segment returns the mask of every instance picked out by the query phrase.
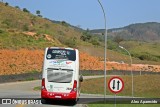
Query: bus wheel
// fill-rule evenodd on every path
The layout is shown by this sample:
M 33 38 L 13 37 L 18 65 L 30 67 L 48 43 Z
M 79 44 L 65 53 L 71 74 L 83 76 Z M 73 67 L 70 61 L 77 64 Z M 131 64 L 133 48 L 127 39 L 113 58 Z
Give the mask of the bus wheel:
M 49 103 L 48 102 L 48 100 L 43 98 L 41 100 L 42 105 L 43 104 Z
M 78 99 L 72 99 L 71 102 L 74 106 L 76 104 Z

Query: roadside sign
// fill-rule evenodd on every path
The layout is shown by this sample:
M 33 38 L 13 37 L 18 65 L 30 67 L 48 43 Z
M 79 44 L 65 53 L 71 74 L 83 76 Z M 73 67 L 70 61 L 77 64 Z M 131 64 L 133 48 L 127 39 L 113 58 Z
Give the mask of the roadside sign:
M 109 80 L 108 85 L 110 91 L 116 94 L 122 91 L 124 87 L 124 83 L 122 79 L 121 78 L 116 76 L 117 77 L 113 77 Z

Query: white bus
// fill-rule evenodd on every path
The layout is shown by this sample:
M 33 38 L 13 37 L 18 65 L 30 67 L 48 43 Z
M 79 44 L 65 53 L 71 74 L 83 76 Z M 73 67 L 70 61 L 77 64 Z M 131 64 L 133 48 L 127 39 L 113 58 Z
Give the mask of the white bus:
M 68 99 L 76 102 L 80 95 L 80 82 L 84 81 L 83 80 L 83 77 L 79 75 L 79 52 L 77 49 L 69 48 L 50 47 L 45 49 L 44 60 L 42 78 L 41 97 L 41 98 L 46 100 L 49 99 L 57 99 L 68 100 Z

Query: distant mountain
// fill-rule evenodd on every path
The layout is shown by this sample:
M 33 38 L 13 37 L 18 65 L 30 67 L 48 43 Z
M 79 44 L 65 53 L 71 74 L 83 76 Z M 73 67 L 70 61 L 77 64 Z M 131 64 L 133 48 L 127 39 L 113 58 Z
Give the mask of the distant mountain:
M 152 41 L 152 42 L 156 41 L 160 41 L 160 23 L 154 22 L 150 22 L 146 23 L 141 23 L 133 24 L 120 28 L 108 29 L 108 36 L 115 37 L 115 36 L 119 36 L 125 40 L 133 40 L 148 41 Z M 104 33 L 104 29 L 93 29 L 95 30 L 91 30 L 89 31 L 93 34 L 98 34 L 102 35 L 100 34 Z
M 57 21 L 46 18 L 45 19 L 57 24 L 61 24 L 64 23 L 68 26 L 69 26 L 74 29 L 78 31 L 83 31 L 85 30 L 77 26 L 72 25 L 64 21 Z
M 103 34 L 105 30 L 103 29 L 93 29 L 95 30 L 90 30 L 90 33 L 95 34 L 103 35 L 101 34 Z

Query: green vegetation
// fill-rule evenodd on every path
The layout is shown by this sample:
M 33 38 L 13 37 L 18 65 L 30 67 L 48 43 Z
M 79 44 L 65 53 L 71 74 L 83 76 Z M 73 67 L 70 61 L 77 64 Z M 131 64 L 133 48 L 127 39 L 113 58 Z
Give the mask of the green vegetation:
M 41 86 L 37 86 L 36 88 L 35 86 L 33 90 L 37 91 L 41 90 Z
M 40 16 L 40 12 L 41 14 L 40 10 L 37 10 L 36 12 L 37 16 Z
M 123 42 L 123 38 L 118 35 L 119 36 L 114 37 L 114 43 L 115 41 L 118 45 L 122 40 Z
M 160 62 L 160 55 L 159 57 L 160 49 L 160 30 L 159 32 L 160 23 L 152 22 L 148 22 L 150 23 L 142 23 L 134 24 L 121 28 L 109 29 L 108 32 L 108 38 L 107 45 L 108 49 L 122 53 L 127 55 L 127 53 L 123 50 L 119 49 L 118 45 L 120 45 L 126 48 L 131 53 L 132 57 L 137 58 L 141 61 L 145 61 Z M 104 30 L 102 29 L 98 29 L 96 30 L 91 30 L 90 32 L 98 37 L 101 42 L 104 42 L 104 38 L 102 34 L 104 33 Z
M 30 13 L 28 9 L 24 8 L 21 11 L 20 9 L 17 5 L 16 8 L 9 6 L 5 6 L 5 4 L 4 3 L 0 3 L 1 10 L 0 11 L 0 40 L 1 38 L 0 44 L 0 48 L 17 48 L 15 49 L 22 48 L 38 48 L 42 49 L 43 47 L 50 46 L 62 46 L 77 47 L 80 45 L 86 44 L 93 45 L 90 43 L 88 43 L 80 40 L 81 34 L 81 32 L 77 30 L 73 27 L 69 27 L 70 25 L 64 21 L 62 21 L 61 25 L 60 23 L 56 23 L 48 19 L 46 19 L 39 17 L 37 17 L 40 16 L 40 11 L 38 10 L 37 9 L 36 14 L 39 16 L 36 16 L 31 14 Z M 35 34 L 34 36 L 29 34 L 30 32 Z M 46 34 L 50 36 L 45 37 L 47 38 L 41 36 L 46 35 Z M 11 41 L 11 44 L 7 44 L 6 42 L 10 42 Z M 14 41 L 18 41 L 18 43 L 16 42 L 12 42 Z M 26 33 L 23 32 L 28 32 L 28 34 Z M 11 37 L 11 40 L 8 40 L 10 39 Z M 13 37 L 14 39 L 14 40 L 12 39 Z M 71 43 L 70 41 L 71 39 Z
M 34 49 L 32 48 L 43 49 L 48 46 L 53 46 L 62 45 L 56 41 L 56 40 L 52 42 L 47 41 L 44 37 L 43 35 L 38 35 L 38 37 L 34 36 L 36 37 L 29 36 L 25 34 L 21 33 L 16 33 L 10 32 L 10 33 L 3 31 L 2 31 L 3 33 L 1 34 L 0 32 L 0 48 L 14 49 L 25 48 Z
M 30 77 L 31 78 L 27 78 L 26 81 L 31 81 L 36 80 L 34 78 Z
M 110 36 L 112 38 L 117 38 L 117 36 L 124 40 L 134 40 L 138 41 L 153 42 L 159 42 L 160 40 L 160 33 L 159 29 L 160 27 L 160 23 L 154 22 L 150 22 L 146 23 L 142 23 L 132 24 L 128 26 L 120 28 L 108 29 L 108 36 Z M 94 34 L 98 34 L 102 35 L 100 34 L 104 33 L 104 30 L 102 29 L 98 29 L 94 30 L 89 31 Z
M 159 104 L 117 104 L 116 107 L 159 107 Z M 115 105 L 113 104 L 88 104 L 89 107 L 115 107 Z
M 23 11 L 29 13 L 31 12 L 25 8 L 23 8 Z
M 143 75 L 139 76 L 134 76 L 134 96 L 137 97 L 155 98 L 159 98 L 160 96 L 159 88 L 160 86 L 160 80 L 159 82 L 160 75 Z M 84 93 L 101 94 L 105 93 L 104 92 L 104 78 L 100 78 L 96 79 L 92 79 L 86 80 L 81 84 L 82 89 L 81 87 L 81 92 Z M 132 86 L 131 76 L 121 76 L 121 77 L 124 81 L 124 90 L 120 93 L 116 95 L 119 96 L 131 96 L 132 92 L 131 90 L 132 88 L 131 84 Z M 115 95 L 108 90 L 110 89 L 107 89 L 107 95 Z M 111 77 L 108 77 L 107 79 L 107 83 L 108 82 Z
M 100 46 L 100 42 L 99 38 L 91 34 L 88 29 L 85 31 L 84 31 L 80 38 L 82 40 L 90 43 L 95 46 Z
M 37 49 L 43 49 L 44 47 L 57 46 L 66 46 L 70 47 L 77 48 L 90 54 L 96 56 L 103 57 L 104 49 L 104 31 L 105 30 L 101 29 L 97 31 L 93 31 L 88 29 L 84 30 L 71 25 L 64 21 L 58 22 L 60 21 L 53 21 L 46 18 L 42 18 L 40 10 L 36 10 L 36 15 L 31 14 L 28 9 L 24 8 L 21 10 L 19 6 L 12 7 L 8 5 L 10 4 L 0 2 L 0 8 L 1 6 L 0 15 L 0 49 L 18 49 L 22 48 Z M 159 29 L 160 25 L 159 23 L 146 23 L 144 24 L 134 24 L 123 28 L 113 29 L 108 29 L 108 37 L 107 45 L 108 51 L 107 56 L 109 61 L 115 61 L 119 62 L 123 61 L 126 63 L 131 63 L 126 52 L 118 47 L 119 44 L 129 50 L 133 58 L 133 63 L 159 64 L 160 60 L 160 42 L 159 44 L 160 33 Z M 93 51 L 87 51 L 89 50 L 95 50 Z
M 7 2 L 6 1 L 5 6 L 8 6 L 10 4 Z
M 134 97 L 138 97 L 153 98 L 159 98 L 160 96 L 159 88 L 160 86 L 160 80 L 159 82 L 160 75 L 143 75 L 139 76 L 134 76 Z M 104 78 L 99 78 L 97 79 L 92 79 L 84 80 L 81 84 L 81 93 L 98 94 L 103 94 L 104 92 Z M 123 78 L 124 84 L 124 88 L 122 92 L 118 94 L 116 95 L 118 96 L 131 96 L 132 92 L 132 88 L 131 84 L 132 86 L 131 76 L 121 76 L 122 80 Z M 115 95 L 109 91 L 109 89 L 106 90 L 107 95 Z M 40 86 L 38 86 L 33 89 L 35 90 L 40 90 Z M 108 82 L 111 77 L 108 77 L 107 79 L 107 83 Z
M 125 63 L 130 64 L 131 62 L 130 57 L 125 50 L 123 50 L 117 46 L 116 48 L 116 52 L 115 50 L 109 50 L 108 48 L 107 53 L 107 61 L 113 61 L 121 63 L 123 61 Z M 93 56 L 100 57 L 102 58 L 99 60 L 103 60 L 104 54 L 104 48 L 102 47 L 94 47 L 96 46 L 92 47 L 90 46 L 86 46 L 84 47 L 83 47 L 78 48 L 82 51 L 84 51 L 88 53 Z M 133 64 L 148 64 L 159 65 L 159 62 L 154 61 L 140 60 L 139 58 L 133 57 L 132 56 Z M 132 52 L 131 53 L 132 55 Z
M 88 29 L 87 31 L 83 32 L 82 36 L 81 37 L 82 40 L 85 41 L 89 41 L 90 40 L 92 36 L 90 32 L 89 31 Z
M 131 52 L 132 56 L 141 59 L 139 60 L 154 61 L 159 62 L 160 60 L 160 53 L 159 55 L 160 51 L 160 43 L 150 43 L 146 42 L 130 41 L 123 41 L 125 42 L 121 42 L 120 45 L 124 46 L 126 48 Z
M 36 73 L 39 73 L 41 71 L 34 70 L 29 72 L 34 74 Z

